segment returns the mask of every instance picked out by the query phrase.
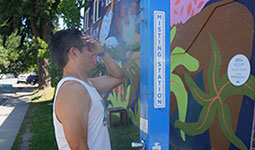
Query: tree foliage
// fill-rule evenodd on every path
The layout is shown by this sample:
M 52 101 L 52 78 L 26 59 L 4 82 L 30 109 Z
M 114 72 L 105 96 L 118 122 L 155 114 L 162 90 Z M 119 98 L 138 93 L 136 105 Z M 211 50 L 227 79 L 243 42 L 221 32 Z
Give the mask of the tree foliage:
M 58 13 L 64 21 L 68 29 L 69 28 L 77 28 L 81 29 L 82 25 L 81 24 L 82 15 L 81 17 L 81 9 L 85 7 L 86 3 L 85 4 L 84 0 L 62 0 L 60 4 L 58 6 L 57 11 Z
M 35 42 L 35 40 L 26 40 L 24 41 L 22 46 L 18 45 L 20 44 L 20 37 L 16 36 L 14 35 L 16 34 L 12 34 L 7 40 L 6 38 L 6 42 L 5 46 L 1 45 L 0 46 L 0 72 L 5 73 L 15 73 L 17 74 L 25 72 L 29 72 L 33 71 L 37 73 L 38 73 L 37 64 L 36 66 L 37 58 L 37 52 Z M 0 38 L 0 42 L 2 42 L 2 38 Z
M 34 39 L 36 43 L 38 43 L 37 38 L 38 36 L 42 39 L 47 43 L 49 43 L 51 35 L 57 20 L 57 15 L 56 9 L 61 0 L 12 0 L 8 1 L 4 0 L 0 0 L 0 33 L 3 37 L 2 45 L 6 48 L 6 42 L 9 36 L 11 36 L 14 32 L 16 36 L 20 38 L 19 48 L 22 49 L 26 41 Z M 47 85 L 43 77 L 43 76 L 47 75 L 47 71 L 45 65 L 47 65 L 47 61 L 43 58 L 37 57 L 37 62 L 39 77 L 39 86 Z M 40 47 L 35 47 L 36 52 Z
M 25 38 L 31 38 L 34 36 L 38 37 L 38 36 L 43 39 L 45 39 L 46 33 L 50 35 L 51 27 L 53 22 L 57 19 L 56 16 L 56 9 L 60 1 L 60 0 L 15 0 L 8 1 L 4 0 L 0 0 L 0 33 L 4 38 L 3 42 L 5 45 L 5 39 L 13 33 L 16 33 L 16 36 L 21 36 L 21 39 L 20 44 L 23 44 Z
M 10 72 L 11 64 L 11 63 L 16 61 L 18 59 L 19 55 L 17 49 L 16 49 L 19 45 L 19 38 L 14 36 L 14 34 L 12 34 L 7 40 L 6 38 L 6 42 L 5 46 L 1 45 L 0 46 L 0 72 L 6 73 L 4 72 Z M 0 38 L 1 43 L 2 42 L 2 38 Z
M 62 17 L 68 28 L 77 28 L 81 29 L 81 10 L 86 4 L 84 0 L 14 0 L 7 1 L 5 0 L 0 0 L 0 36 L 2 37 L 0 49 L 0 69 L 6 72 L 11 71 L 18 73 L 22 72 L 31 71 L 34 67 L 39 76 L 39 87 L 45 84 L 46 77 L 50 77 L 54 85 L 60 77 L 59 76 L 63 73 L 57 66 L 53 64 L 45 47 L 49 44 L 51 36 L 55 31 L 59 29 L 58 24 L 58 17 Z M 15 41 L 16 43 L 11 45 L 14 47 L 8 47 L 10 41 Z M 8 39 L 16 37 L 16 41 Z

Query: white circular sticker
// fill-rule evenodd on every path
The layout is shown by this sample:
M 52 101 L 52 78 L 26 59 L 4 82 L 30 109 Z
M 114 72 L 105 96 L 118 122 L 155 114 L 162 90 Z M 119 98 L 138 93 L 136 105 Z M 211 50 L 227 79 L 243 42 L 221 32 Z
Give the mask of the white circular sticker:
M 248 59 L 245 55 L 241 54 L 237 54 L 231 59 L 228 65 L 228 77 L 231 83 L 236 86 L 240 86 L 244 84 L 248 79 L 250 75 L 250 69 L 251 69 L 249 60 Z

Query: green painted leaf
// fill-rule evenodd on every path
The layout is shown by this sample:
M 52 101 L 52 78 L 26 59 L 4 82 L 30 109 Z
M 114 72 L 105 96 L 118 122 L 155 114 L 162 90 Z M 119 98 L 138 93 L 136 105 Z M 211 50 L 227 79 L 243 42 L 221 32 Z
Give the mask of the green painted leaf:
M 210 106 L 209 102 L 206 107 L 203 107 L 203 109 L 201 111 L 198 121 L 193 123 L 185 123 L 178 120 L 176 120 L 175 125 L 176 128 L 179 128 L 183 130 L 186 134 L 193 136 L 201 134 L 205 132 L 210 127 L 213 122 L 216 112 L 216 108 L 212 106 L 217 104 L 215 103 L 211 104 Z
M 224 99 L 224 100 L 228 97 L 232 95 L 238 95 L 242 94 L 247 96 L 251 99 L 254 100 L 255 98 L 255 77 L 251 75 L 250 76 L 246 83 L 244 85 L 240 86 L 235 86 L 232 84 L 230 82 L 226 74 L 225 76 L 224 74 L 223 78 L 222 83 L 225 83 L 225 87 L 222 92 L 221 95 L 222 99 Z
M 203 92 L 196 84 L 188 74 L 185 74 L 185 79 L 192 94 L 195 100 L 203 107 L 200 114 L 198 121 L 194 123 L 186 123 L 177 120 L 175 123 L 175 127 L 179 128 L 189 135 L 196 135 L 204 133 L 211 125 L 214 120 L 216 110 L 218 110 L 218 114 L 217 116 L 219 121 L 219 125 L 223 133 L 230 142 L 240 149 L 248 149 L 245 145 L 235 134 L 232 127 L 231 120 L 231 115 L 227 104 L 224 104 L 224 101 L 229 97 L 233 95 L 241 95 L 239 94 L 245 95 L 253 99 L 255 98 L 255 77 L 251 75 L 248 80 L 244 85 L 240 86 L 235 86 L 230 83 L 226 74 L 220 77 L 221 64 L 222 57 L 221 59 L 220 49 L 217 44 L 216 40 L 214 38 L 210 32 L 209 36 L 211 41 L 212 47 L 212 54 L 208 70 L 207 77 L 209 89 L 209 93 Z
M 175 95 L 177 102 L 178 112 L 179 116 L 179 120 L 183 122 L 185 122 L 186 118 L 187 108 L 188 102 L 188 98 L 187 93 L 181 78 L 178 76 L 174 74 L 171 74 L 171 85 L 170 83 L 171 90 Z M 183 131 L 181 131 L 181 136 L 184 141 L 186 140 L 185 135 Z
M 192 72 L 197 70 L 199 67 L 199 63 L 197 59 L 189 55 L 183 48 L 179 47 L 175 47 L 173 51 L 171 53 L 171 65 L 170 70 L 171 86 L 170 91 L 172 91 L 175 95 L 178 105 L 178 112 L 180 121 L 181 121 L 185 122 L 187 109 L 187 105 L 188 99 L 186 90 L 183 83 L 181 79 L 178 75 L 173 74 L 174 69 L 178 66 L 181 65 L 182 65 L 188 70 Z M 176 27 L 174 26 L 171 30 L 171 38 L 170 43 L 172 43 L 176 33 Z M 185 141 L 186 140 L 184 132 L 181 130 L 180 129 L 180 133 L 183 141 Z
M 220 50 L 217 44 L 215 39 L 214 38 L 211 34 L 210 32 L 209 34 L 210 39 L 212 46 L 212 54 L 208 70 L 207 75 L 207 77 L 209 88 L 210 93 L 213 92 L 215 93 L 215 89 L 217 85 L 215 83 L 214 85 L 215 81 L 219 81 L 220 77 L 221 60 L 221 57 Z
M 247 148 L 243 142 L 236 136 L 232 128 L 231 120 L 231 116 L 230 111 L 227 104 L 223 104 L 218 110 L 219 118 L 219 124 L 221 129 L 223 133 L 231 143 L 237 147 L 239 149 L 243 150 L 247 150 Z
M 212 94 L 208 94 L 204 92 L 200 89 L 189 75 L 185 73 L 184 76 L 187 84 L 190 89 L 190 90 L 192 94 L 192 95 L 197 102 L 201 105 L 203 105 L 207 104 L 208 101 L 211 100 L 213 95 Z
M 199 67 L 199 62 L 198 60 L 187 53 L 186 54 L 184 49 L 180 47 L 176 47 L 176 49 L 175 47 L 171 54 L 171 65 L 170 69 L 172 73 L 173 71 L 177 66 L 182 65 L 188 70 L 192 72 L 197 70 Z
M 129 110 L 129 118 L 130 118 L 132 123 L 136 126 L 138 126 L 138 125 L 135 118 L 135 114 L 132 110 L 131 108 L 127 109 Z
M 171 44 L 175 36 L 176 32 L 176 26 L 175 26 L 171 29 L 170 36 L 170 42 Z
M 133 111 L 130 107 L 128 110 L 129 110 L 129 117 L 134 125 L 138 127 L 139 127 L 140 123 L 140 98 L 138 98 L 138 101 L 136 106 L 138 106 L 134 108 L 135 113 L 134 111 L 133 113 Z

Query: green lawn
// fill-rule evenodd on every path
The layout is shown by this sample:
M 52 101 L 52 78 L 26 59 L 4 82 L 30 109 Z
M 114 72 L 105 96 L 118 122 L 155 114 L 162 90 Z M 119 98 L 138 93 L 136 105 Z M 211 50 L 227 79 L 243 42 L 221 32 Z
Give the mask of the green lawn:
M 43 101 L 41 102 L 32 102 L 30 105 L 23 123 L 18 135 L 12 148 L 12 150 L 17 150 L 21 149 L 22 145 L 22 140 L 23 136 L 26 136 L 25 130 L 28 128 L 32 134 L 32 136 L 29 141 L 29 149 L 32 150 L 56 150 L 57 148 L 53 127 L 52 116 L 52 101 Z M 130 124 L 129 126 L 121 126 L 121 125 L 113 127 L 114 128 L 109 129 L 109 131 L 111 139 L 112 150 L 130 150 L 131 148 L 130 143 L 133 141 L 139 141 L 139 128 L 135 127 L 135 126 Z M 118 121 L 119 118 L 114 117 L 114 124 L 116 125 Z

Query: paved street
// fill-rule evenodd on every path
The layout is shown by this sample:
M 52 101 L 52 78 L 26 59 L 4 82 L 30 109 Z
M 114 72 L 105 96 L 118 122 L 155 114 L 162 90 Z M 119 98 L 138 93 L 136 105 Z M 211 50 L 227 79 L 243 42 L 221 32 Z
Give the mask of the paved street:
M 17 80 L 18 79 L 8 79 L 4 80 L 0 80 L 0 84 L 12 84 L 14 88 L 0 88 L 0 149 L 3 150 L 10 150 L 14 141 L 19 130 L 27 110 L 28 106 L 29 106 L 32 93 L 36 86 L 37 85 L 33 86 L 24 84 L 16 84 Z

